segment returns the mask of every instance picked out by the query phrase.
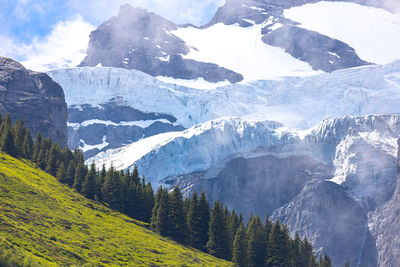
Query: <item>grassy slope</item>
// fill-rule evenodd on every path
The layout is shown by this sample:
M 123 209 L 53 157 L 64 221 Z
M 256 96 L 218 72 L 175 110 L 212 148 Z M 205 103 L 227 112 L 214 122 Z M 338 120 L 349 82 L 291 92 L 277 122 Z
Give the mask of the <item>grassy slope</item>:
M 193 265 L 206 266 L 227 266 L 231 264 L 190 248 L 179 245 L 167 239 L 162 238 L 143 227 L 144 223 L 133 220 L 121 214 L 114 212 L 103 206 L 88 200 L 67 187 L 58 183 L 55 178 L 34 167 L 32 163 L 25 161 L 20 161 L 0 153 L 0 248 L 10 248 L 18 255 L 22 257 L 30 257 L 34 260 L 44 264 L 69 265 L 82 265 L 87 262 L 91 265 L 165 266 L 189 266 Z

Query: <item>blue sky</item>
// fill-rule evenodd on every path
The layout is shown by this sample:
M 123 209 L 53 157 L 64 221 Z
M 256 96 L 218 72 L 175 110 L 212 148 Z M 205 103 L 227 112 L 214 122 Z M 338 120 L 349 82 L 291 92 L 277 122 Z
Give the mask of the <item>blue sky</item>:
M 73 66 L 80 58 L 86 48 L 90 31 L 106 20 L 118 13 L 119 5 L 127 3 L 136 6 L 142 7 L 161 15 L 177 23 L 191 23 L 197 25 L 206 24 L 215 13 L 218 7 L 223 4 L 225 0 L 0 0 L 0 56 L 6 56 L 21 61 L 28 67 L 39 70 L 45 70 L 53 68 Z M 65 45 L 65 50 L 61 46 Z

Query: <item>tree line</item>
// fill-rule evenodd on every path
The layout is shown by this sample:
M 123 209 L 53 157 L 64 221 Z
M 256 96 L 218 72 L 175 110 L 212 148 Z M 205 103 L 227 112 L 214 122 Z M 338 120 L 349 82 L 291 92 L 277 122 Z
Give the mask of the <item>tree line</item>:
M 107 170 L 104 165 L 99 170 L 93 162 L 90 166 L 85 165 L 83 154 L 79 149 L 71 150 L 52 142 L 51 138 L 43 138 L 39 132 L 34 141 L 30 132 L 25 126 L 22 119 L 12 125 L 9 113 L 3 118 L 0 114 L 0 150 L 14 157 L 27 159 L 35 163 L 39 168 L 56 177 L 58 181 L 71 187 L 89 199 L 105 203 L 112 209 L 123 213 L 135 219 L 150 223 L 150 228 L 161 236 L 168 237 L 182 244 L 188 245 L 217 257 L 231 261 L 237 266 L 253 266 L 278 267 L 282 266 L 305 267 L 328 267 L 332 266 L 330 258 L 326 255 L 317 260 L 311 244 L 306 238 L 301 240 L 297 234 L 294 238 L 290 237 L 287 226 L 278 222 L 271 222 L 268 217 L 263 224 L 259 216 L 251 216 L 246 225 L 242 215 L 230 210 L 216 200 L 211 208 L 204 192 L 198 195 L 195 191 L 190 198 L 184 198 L 177 186 L 170 193 L 167 188 L 159 187 L 155 195 L 151 184 L 146 182 L 145 178 L 140 176 L 136 167 L 131 171 L 117 171 L 112 167 Z
M 330 258 L 326 255 L 317 259 L 311 244 L 305 237 L 302 241 L 297 233 L 292 240 L 287 226 L 278 222 L 271 222 L 267 216 L 264 224 L 259 217 L 251 215 L 248 224 L 244 222 L 242 215 L 230 210 L 219 202 L 215 201 L 211 210 L 204 192 L 199 195 L 194 191 L 191 198 L 184 199 L 178 187 L 174 188 L 172 192 L 160 186 L 156 194 L 151 220 L 151 229 L 161 235 L 175 240 L 181 243 L 186 244 L 217 257 L 234 262 L 234 266 L 247 267 L 264 267 L 328 267 L 332 266 Z
M 154 193 L 151 184 L 146 182 L 144 177 L 140 178 L 137 168 L 130 172 L 117 171 L 112 167 L 107 170 L 104 165 L 99 171 L 94 163 L 89 166 L 85 165 L 83 154 L 78 148 L 72 151 L 68 148 L 63 148 L 58 144 L 52 142 L 51 138 L 43 138 L 39 132 L 34 141 L 31 136 L 30 130 L 25 127 L 23 119 L 12 125 L 10 115 L 6 114 L 3 118 L 0 114 L 0 149 L 4 152 L 14 157 L 27 159 L 33 162 L 40 168 L 56 178 L 60 182 L 71 187 L 89 199 L 95 200 L 100 202 L 107 203 L 109 207 L 115 210 L 126 214 L 132 218 L 146 222 L 150 222 L 154 200 Z

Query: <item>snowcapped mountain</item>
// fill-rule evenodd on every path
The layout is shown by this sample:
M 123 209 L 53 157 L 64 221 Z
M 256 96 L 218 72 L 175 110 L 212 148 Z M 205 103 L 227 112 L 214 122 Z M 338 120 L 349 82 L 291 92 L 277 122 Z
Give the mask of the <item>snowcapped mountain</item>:
M 400 43 L 400 14 L 392 13 L 386 2 L 369 0 L 333 1 L 305 0 L 284 1 L 276 0 L 227 0 L 208 24 L 198 27 L 191 25 L 177 25 L 153 13 L 126 5 L 121 7 L 119 14 L 101 25 L 92 34 L 86 57 L 79 68 L 54 70 L 48 73 L 64 90 L 69 113 L 69 147 L 81 147 L 88 162 L 124 170 L 138 166 L 140 172 L 155 185 L 178 185 L 187 195 L 204 189 L 210 200 L 218 200 L 247 216 L 251 212 L 262 215 L 269 213 L 272 217 L 288 224 L 292 233 L 297 231 L 310 239 L 319 253 L 329 253 L 336 266 L 341 266 L 348 257 L 352 264 L 374 266 L 398 266 L 399 249 L 389 241 L 391 235 L 397 237 L 395 226 L 386 231 L 388 220 L 396 220 L 392 213 L 398 201 L 396 186 L 398 140 L 400 133 L 400 73 L 400 56 L 396 44 Z
M 189 25 L 177 25 L 153 13 L 126 5 L 122 6 L 117 17 L 113 17 L 92 32 L 86 57 L 79 66 L 98 66 L 115 67 L 140 70 L 164 81 L 199 88 L 208 88 L 243 81 L 247 82 L 256 80 L 275 79 L 285 76 L 305 76 L 370 64 L 386 64 L 400 58 L 396 45 L 400 40 L 400 15 L 389 12 L 384 4 L 373 0 L 331 1 L 305 0 L 291 1 L 266 0 L 228 0 L 217 12 L 209 23 L 200 27 Z
M 339 266 L 347 258 L 362 265 L 376 266 L 377 256 L 375 242 L 368 227 L 369 213 L 384 204 L 392 197 L 396 187 L 396 166 L 398 146 L 397 142 L 400 132 L 400 115 L 371 115 L 358 117 L 346 117 L 335 119 L 326 118 L 314 128 L 303 131 L 293 130 L 278 123 L 267 121 L 254 121 L 237 118 L 227 118 L 206 122 L 181 132 L 163 134 L 145 139 L 123 148 L 108 151 L 88 160 L 101 164 L 112 165 L 120 169 L 133 168 L 133 162 L 137 165 L 141 173 L 150 179 L 154 185 L 160 183 L 180 186 L 187 195 L 195 191 L 204 190 L 211 200 L 217 199 L 248 216 L 251 211 L 260 214 L 268 213 L 288 224 L 293 233 L 297 231 L 303 236 L 307 236 L 315 244 L 319 252 L 326 252 L 331 255 L 335 265 Z M 396 253 L 396 247 L 389 247 Z
M 270 80 L 224 86 L 211 90 L 202 90 L 164 83 L 153 77 L 139 71 L 113 68 L 94 68 L 86 67 L 52 71 L 48 74 L 64 88 L 69 110 L 69 147 L 80 146 L 88 157 L 111 148 L 117 148 L 156 134 L 173 131 L 180 131 L 206 121 L 228 116 L 234 116 L 259 120 L 274 120 L 291 127 L 306 129 L 315 125 L 327 115 L 334 117 L 349 115 L 358 115 L 399 112 L 400 90 L 400 61 L 382 66 L 368 66 L 337 71 L 332 73 L 306 77 L 289 77 L 276 81 Z

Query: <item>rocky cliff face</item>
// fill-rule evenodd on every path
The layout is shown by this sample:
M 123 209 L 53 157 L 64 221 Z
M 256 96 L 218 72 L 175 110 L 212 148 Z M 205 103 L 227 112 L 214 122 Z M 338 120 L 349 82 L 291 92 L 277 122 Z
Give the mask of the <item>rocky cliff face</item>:
M 47 74 L 30 71 L 25 69 L 22 65 L 15 61 L 7 58 L 0 57 L 0 113 L 10 113 L 11 117 L 13 121 L 23 118 L 26 126 L 31 130 L 34 137 L 40 131 L 44 137 L 50 137 L 55 141 L 64 146 L 67 144 L 67 108 L 63 91 L 60 85 L 53 81 Z
M 376 249 L 374 241 L 367 227 L 367 211 L 360 202 L 359 202 L 342 187 L 332 182 L 313 180 L 308 183 L 303 189 L 294 199 L 284 206 L 276 210 L 272 216 L 272 220 L 276 219 L 288 225 L 293 236 L 297 231 L 301 237 L 306 237 L 312 242 L 317 253 L 329 253 L 335 266 L 342 266 L 347 258 L 355 266 L 376 266 Z
M 400 189 L 400 149 L 397 158 L 397 183 L 396 190 L 391 199 L 383 205 L 369 214 L 368 226 L 374 239 L 375 239 L 378 253 L 377 254 L 379 266 L 400 266 Z M 400 138 L 397 142 L 400 148 Z
M 397 140 L 400 134 L 400 115 L 371 115 L 356 117 L 350 116 L 334 119 L 326 118 L 315 128 L 303 131 L 294 130 L 277 123 L 267 121 L 261 122 L 235 118 L 226 118 L 204 123 L 165 138 L 159 136 L 150 143 L 146 144 L 146 139 L 126 147 L 100 154 L 89 161 L 94 160 L 99 164 L 113 165 L 124 169 L 133 167 L 125 158 L 130 158 L 138 167 L 140 172 L 156 184 L 178 185 L 188 197 L 192 192 L 204 190 L 211 201 L 219 200 L 246 216 L 251 212 L 264 215 L 268 212 L 272 217 L 286 223 L 293 234 L 298 231 L 301 236 L 310 239 L 319 253 L 329 253 L 335 266 L 342 266 L 348 258 L 354 266 L 397 266 L 397 257 L 398 249 L 392 243 L 397 244 L 397 218 L 398 194 L 396 190 L 397 156 L 398 147 Z M 141 155 L 138 150 L 144 151 Z
M 112 18 L 108 21 L 104 23 L 97 29 L 91 33 L 89 46 L 87 50 L 87 56 L 79 66 L 95 66 L 99 64 L 109 67 L 116 67 L 140 70 L 154 76 L 167 76 L 169 77 L 192 80 L 191 79 L 203 78 L 207 81 L 214 82 L 228 80 L 233 83 L 243 80 L 242 75 L 214 64 L 187 59 L 183 58 L 183 55 L 188 54 L 191 49 L 182 40 L 169 32 L 181 27 L 155 14 L 139 8 L 133 8 L 129 5 L 125 5 L 120 8 L 118 16 Z

